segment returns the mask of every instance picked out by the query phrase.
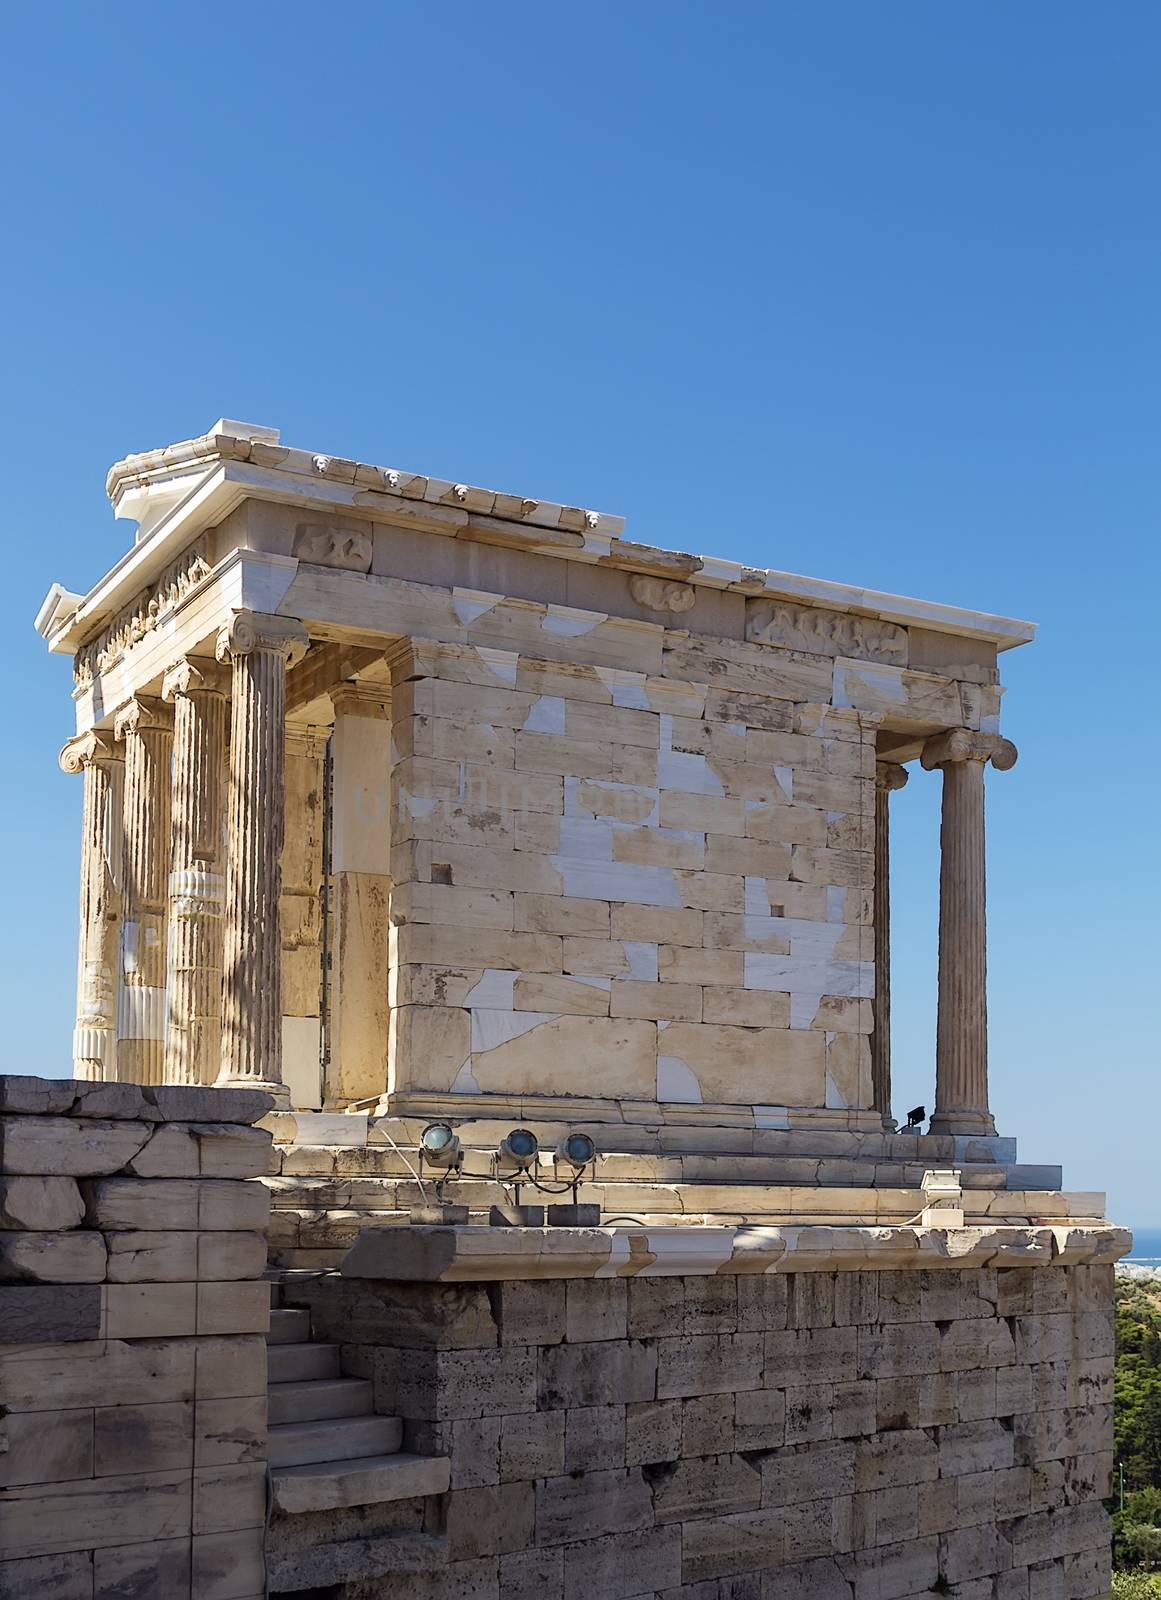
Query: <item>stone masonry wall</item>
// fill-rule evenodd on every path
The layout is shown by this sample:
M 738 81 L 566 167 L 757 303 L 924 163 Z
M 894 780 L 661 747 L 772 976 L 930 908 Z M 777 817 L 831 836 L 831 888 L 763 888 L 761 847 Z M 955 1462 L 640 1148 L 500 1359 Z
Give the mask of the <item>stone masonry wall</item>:
M 253 1092 L 0 1076 L 0 1596 L 14 1600 L 153 1600 L 257 1600 L 263 1593 L 262 1535 L 265 1512 L 267 1286 L 263 1280 L 268 1192 L 252 1179 L 268 1166 L 270 1135 L 248 1125 L 270 1108 L 269 1096 Z
M 1087 1600 L 1109 1591 L 1109 1525 L 1102 1505 L 1112 1465 L 1112 1268 L 1104 1266 L 615 1278 L 452 1285 L 325 1279 L 303 1290 L 319 1330 L 344 1341 L 344 1370 L 374 1377 L 377 1409 L 406 1418 L 406 1448 L 450 1453 L 453 1485 L 429 1531 L 447 1533 L 450 1563 L 426 1589 L 416 1576 L 328 1590 L 344 1600 L 644 1600 L 904 1600 L 936 1593 L 962 1600 Z

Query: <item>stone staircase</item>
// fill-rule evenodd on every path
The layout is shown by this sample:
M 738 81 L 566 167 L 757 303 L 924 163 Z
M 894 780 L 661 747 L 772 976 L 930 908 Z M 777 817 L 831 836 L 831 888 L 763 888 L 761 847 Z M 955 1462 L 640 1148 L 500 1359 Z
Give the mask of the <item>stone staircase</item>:
M 312 1340 L 309 1311 L 281 1305 L 281 1286 L 274 1281 L 268 1345 L 269 1462 L 273 1511 L 296 1514 L 415 1498 L 444 1492 L 450 1483 L 447 1458 L 418 1456 L 403 1451 L 403 1425 L 399 1418 L 375 1414 L 371 1381 L 342 1375 L 339 1345 Z

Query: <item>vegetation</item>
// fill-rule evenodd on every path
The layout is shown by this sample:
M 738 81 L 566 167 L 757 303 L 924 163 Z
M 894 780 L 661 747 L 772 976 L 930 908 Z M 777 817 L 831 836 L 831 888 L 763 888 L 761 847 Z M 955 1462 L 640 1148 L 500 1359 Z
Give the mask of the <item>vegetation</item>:
M 1161 1600 L 1161 1584 L 1148 1575 L 1161 1570 L 1161 1281 L 1118 1280 L 1116 1291 L 1115 1459 L 1117 1479 L 1114 1483 L 1113 1514 L 1114 1564 L 1118 1571 L 1114 1592 L 1117 1600 Z

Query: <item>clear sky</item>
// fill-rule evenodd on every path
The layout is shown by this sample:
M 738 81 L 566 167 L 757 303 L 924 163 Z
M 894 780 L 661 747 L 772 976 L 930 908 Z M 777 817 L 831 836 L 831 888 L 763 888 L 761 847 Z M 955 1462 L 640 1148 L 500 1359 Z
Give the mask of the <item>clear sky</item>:
M 1004 657 L 1005 729 L 1022 751 L 1014 772 L 989 776 L 993 1108 L 1027 1159 L 1064 1160 L 1072 1188 L 1106 1188 L 1119 1220 L 1161 1223 L 1156 1187 L 1159 1095 L 1158 647 L 1161 13 L 1154 4 L 787 4 L 444 3 L 283 5 L 202 11 L 145 5 L 20 7 L 7 11 L 0 102 L 7 236 L 0 258 L 5 403 L 6 881 L 12 912 L 2 924 L 7 1069 L 67 1073 L 73 1002 L 80 782 L 58 773 L 56 751 L 71 731 L 68 666 L 44 652 L 31 620 L 51 580 L 86 590 L 130 540 L 103 498 L 104 472 L 121 455 L 201 433 L 220 414 L 280 426 L 285 442 L 626 514 L 632 538 L 1039 620 L 1039 643 Z M 895 801 L 896 1107 L 932 1101 L 939 779 L 918 771 Z

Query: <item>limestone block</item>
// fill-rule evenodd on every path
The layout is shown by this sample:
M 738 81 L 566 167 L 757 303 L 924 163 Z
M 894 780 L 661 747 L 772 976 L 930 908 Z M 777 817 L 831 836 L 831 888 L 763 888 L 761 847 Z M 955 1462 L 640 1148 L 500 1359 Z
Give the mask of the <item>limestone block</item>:
M 980 1420 L 957 1424 L 939 1430 L 938 1439 L 939 1470 L 942 1477 L 953 1477 L 967 1473 L 1002 1471 L 1014 1465 L 1013 1432 L 995 1420 Z
M 193 1531 L 195 1535 L 263 1527 L 266 1514 L 266 1469 L 262 1462 L 237 1465 L 195 1467 L 193 1474 Z
M 797 1444 L 832 1438 L 833 1434 L 835 1385 L 821 1384 L 773 1391 L 784 1397 L 785 1413 L 785 1444 Z
M 976 1367 L 996 1367 L 1012 1365 L 1017 1360 L 1013 1338 L 1005 1319 L 980 1319 L 952 1322 L 941 1335 L 939 1363 L 942 1371 L 960 1371 Z
M 547 1017 L 513 1036 L 507 1013 L 474 1013 L 472 1027 L 482 1047 L 471 1049 L 471 1074 L 481 1091 L 513 1094 L 566 1093 L 651 1100 L 656 1092 L 656 1028 L 652 1022 L 628 1019 L 581 1016 Z M 480 1017 L 500 1018 L 500 1031 L 489 1035 Z M 523 1013 L 517 1020 L 518 1026 L 534 1014 Z
M 627 1280 L 628 1298 L 628 1334 L 634 1338 L 669 1335 L 684 1325 L 684 1316 L 686 1279 L 677 1276 L 652 1278 L 638 1277 Z
M 625 1462 L 628 1467 L 675 1460 L 681 1452 L 682 1402 L 677 1400 L 636 1402 L 628 1405 L 625 1412 Z
M 191 1336 L 197 1332 L 196 1310 L 198 1285 L 194 1283 L 129 1283 L 107 1285 L 105 1332 L 110 1340 L 128 1340 Z
M 92 1283 L 47 1283 L 5 1289 L 0 1295 L 0 1346 L 72 1339 L 97 1339 L 101 1330 L 102 1289 Z
M 555 1600 L 563 1594 L 564 1555 L 561 1546 L 548 1549 L 533 1549 L 501 1555 L 499 1560 L 498 1593 L 499 1600 Z
M 104 1239 L 99 1232 L 78 1230 L 69 1232 L 0 1232 L 0 1283 L 89 1284 L 103 1282 L 106 1270 L 106 1248 Z
M 499 1440 L 499 1476 L 502 1482 L 557 1477 L 565 1471 L 565 1412 L 551 1412 L 531 1412 L 506 1416 L 501 1420 Z
M 927 1538 L 890 1545 L 841 1558 L 840 1567 L 853 1584 L 854 1600 L 891 1600 L 895 1597 L 925 1594 L 936 1584 L 939 1573 L 939 1551 L 937 1538 Z
M 565 1315 L 566 1283 L 557 1281 L 516 1281 L 504 1282 L 499 1288 L 499 1321 L 501 1343 L 508 1344 L 546 1346 L 561 1343 L 565 1336 Z
M 140 1178 L 185 1178 L 198 1176 L 217 1178 L 250 1178 L 266 1173 L 272 1140 L 269 1131 L 231 1123 L 203 1124 L 168 1123 L 157 1127 L 141 1151 L 126 1164 L 127 1171 Z
M 244 1530 L 239 1532 L 198 1535 L 191 1542 L 191 1582 L 193 1595 L 223 1600 L 226 1595 L 244 1600 L 265 1595 L 266 1579 L 260 1530 Z
M 784 1277 L 761 1273 L 739 1276 L 737 1283 L 738 1313 L 738 1328 L 739 1332 L 754 1331 L 778 1331 L 786 1328 L 788 1313 L 788 1280 Z
M 272 1110 L 273 1098 L 264 1091 L 240 1088 L 219 1089 L 214 1087 L 191 1085 L 148 1085 L 142 1091 L 146 1100 L 164 1121 L 210 1124 L 221 1123 L 254 1124 Z
M 193 1418 L 194 1465 L 198 1467 L 224 1466 L 265 1460 L 267 1453 L 267 1398 L 265 1394 L 225 1399 L 198 1399 Z
M 737 1279 L 732 1275 L 712 1275 L 703 1277 L 691 1277 L 687 1280 L 682 1328 L 687 1334 L 731 1334 L 738 1331 L 737 1298 Z
M 657 1341 L 657 1397 L 661 1399 L 758 1389 L 762 1386 L 763 1354 L 761 1335 L 754 1332 L 730 1335 L 685 1336 Z
M 382 1364 L 376 1373 L 376 1402 L 380 1409 L 420 1419 L 447 1420 L 528 1412 L 536 1409 L 536 1353 L 520 1348 L 484 1349 L 405 1353 L 405 1359 L 395 1363 L 393 1370 Z
M 841 1496 L 853 1494 L 855 1487 L 856 1446 L 847 1440 L 783 1447 L 762 1460 L 762 1506 L 780 1507 L 826 1495 Z
M 855 1447 L 855 1487 L 861 1492 L 932 1481 L 939 1475 L 940 1457 L 938 1446 L 924 1430 L 903 1430 L 860 1440 Z
M 169 1231 L 165 1232 L 114 1232 L 107 1235 L 108 1256 L 107 1275 L 110 1282 L 117 1283 L 156 1281 L 194 1281 L 197 1277 L 197 1233 Z
M 265 1338 L 260 1335 L 209 1337 L 198 1337 L 195 1348 L 195 1390 L 198 1400 L 258 1396 L 265 1397 L 267 1388 L 267 1347 Z
M 940 1369 L 941 1351 L 939 1330 L 932 1325 L 886 1324 L 858 1329 L 858 1376 L 882 1378 L 902 1377 L 935 1372 Z M 955 1420 L 954 1415 L 947 1420 Z
M 0 1112 L 6 1112 L 39 1115 L 65 1115 L 71 1108 L 75 1099 L 75 1087 L 73 1079 L 48 1079 L 29 1075 L 5 1074 L 0 1076 Z
M 911 1484 L 856 1494 L 853 1503 L 853 1547 L 857 1550 L 898 1543 L 918 1537 L 920 1532 L 919 1500 L 922 1489 L 919 1485 Z
M 598 1594 L 602 1600 L 622 1600 L 673 1587 L 682 1581 L 682 1530 L 677 1524 L 663 1528 L 629 1532 L 578 1541 L 564 1548 L 564 1600 L 590 1600 Z
M 0 1594 L 7 1600 L 93 1600 L 93 1555 L 89 1550 L 22 1559 L 0 1561 Z
M 190 1494 L 188 1469 L 168 1472 L 148 1472 L 17 1488 L 0 1492 L 0 1555 L 7 1557 L 44 1555 L 78 1546 L 97 1549 L 188 1535 L 190 1524 Z
M 93 1470 L 93 1412 L 86 1408 L 0 1414 L 0 1489 L 32 1484 L 49 1484 L 92 1476 Z
M 188 1230 L 235 1231 L 264 1229 L 269 1218 L 270 1196 L 263 1184 L 222 1179 L 192 1180 L 150 1180 L 130 1178 L 108 1178 L 85 1185 L 88 1224 L 104 1231 L 184 1231 Z
M 36 1412 L 85 1407 L 134 1404 L 146 1392 L 156 1401 L 189 1399 L 194 1389 L 194 1345 L 192 1341 L 142 1340 L 129 1343 L 116 1339 L 91 1339 L 75 1345 L 0 1356 L 0 1391 L 10 1412 Z M 32 1291 L 6 1290 L 0 1300 Z
M 682 1401 L 681 1449 L 680 1454 L 684 1457 L 723 1455 L 733 1452 L 736 1446 L 735 1416 L 737 1404 L 750 1395 L 759 1395 L 763 1391 L 744 1391 L 742 1396 L 715 1394 L 691 1397 Z
M 779 1567 L 783 1559 L 785 1519 L 784 1510 L 759 1510 L 693 1520 L 681 1527 L 682 1580 L 687 1584 Z M 671 1531 L 680 1531 L 675 1524 Z
M 626 1465 L 626 1406 L 622 1405 L 574 1408 L 567 1413 L 564 1471 L 571 1473 L 622 1467 Z M 545 1413 L 552 1417 L 559 1413 Z
M 542 1481 L 536 1485 L 536 1542 L 540 1545 L 567 1543 L 579 1537 L 625 1533 L 651 1526 L 653 1522 L 653 1496 L 641 1468 L 581 1472 Z
M 270 1310 L 269 1287 L 264 1281 L 229 1281 L 225 1282 L 198 1282 L 197 1287 L 196 1317 L 198 1334 L 216 1336 L 253 1333 L 263 1334 L 268 1330 Z
M 786 1429 L 787 1397 L 782 1390 L 761 1390 L 738 1394 L 735 1398 L 734 1433 L 734 1447 L 739 1451 L 749 1451 L 777 1449 L 787 1442 Z
M 30 1230 L 61 1231 L 77 1226 L 84 1216 L 84 1204 L 75 1180 L 67 1177 L 32 1176 L 28 1177 L 0 1177 L 0 1230 Z
M 513 1482 L 452 1491 L 447 1500 L 447 1535 L 450 1557 L 454 1562 L 526 1549 L 533 1541 L 534 1513 L 534 1493 L 532 1483 Z
M 788 1296 L 787 1327 L 793 1329 L 807 1329 L 830 1328 L 835 1324 L 835 1277 L 829 1273 L 796 1273 L 789 1286 Z
M 787 1387 L 803 1383 L 830 1383 L 853 1380 L 859 1375 L 858 1354 L 861 1330 L 853 1328 L 825 1328 L 779 1331 L 765 1335 L 765 1383 L 767 1387 Z
M 539 1365 L 539 1404 L 546 1409 L 617 1404 L 656 1399 L 658 1360 L 657 1350 L 644 1343 L 628 1340 L 557 1346 L 542 1352 Z M 511 1409 L 529 1409 L 526 1405 Z
M 622 1279 L 575 1279 L 566 1285 L 566 1339 L 570 1344 L 606 1339 L 624 1339 L 627 1335 L 627 1285 Z
M 97 1176 L 118 1172 L 141 1149 L 152 1131 L 151 1125 L 129 1121 L 58 1118 L 25 1115 L 0 1117 L 0 1166 L 7 1175 Z
M 193 1403 L 188 1401 L 97 1407 L 93 1414 L 93 1439 L 94 1473 L 98 1478 L 135 1472 L 162 1472 L 189 1466 L 193 1452 Z
M 719 1515 L 759 1509 L 762 1491 L 762 1478 L 759 1466 L 739 1455 L 725 1455 L 678 1462 L 646 1468 L 645 1475 L 651 1484 L 657 1524 L 707 1515 Z

